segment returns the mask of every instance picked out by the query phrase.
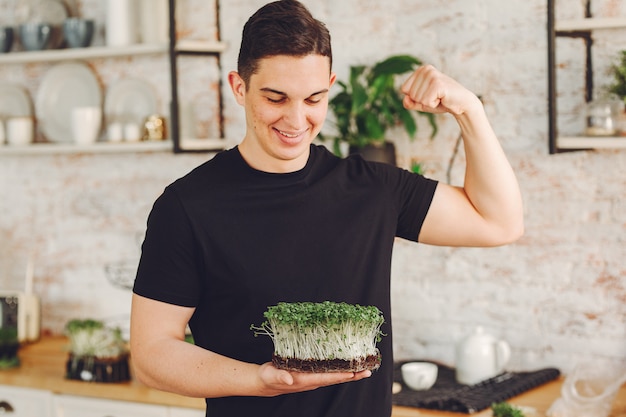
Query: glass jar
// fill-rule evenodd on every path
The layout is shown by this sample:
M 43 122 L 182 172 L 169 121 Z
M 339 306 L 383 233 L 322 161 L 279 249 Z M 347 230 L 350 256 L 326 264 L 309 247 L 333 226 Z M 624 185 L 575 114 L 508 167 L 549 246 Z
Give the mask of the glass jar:
M 603 98 L 588 102 L 586 110 L 586 135 L 591 136 L 616 136 L 618 132 L 618 121 L 621 110 L 621 102 L 611 98 Z

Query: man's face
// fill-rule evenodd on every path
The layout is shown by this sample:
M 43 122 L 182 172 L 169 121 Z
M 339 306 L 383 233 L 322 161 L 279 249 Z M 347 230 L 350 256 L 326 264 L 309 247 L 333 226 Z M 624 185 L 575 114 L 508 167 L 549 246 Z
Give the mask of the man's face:
M 239 148 L 244 158 L 255 169 L 270 172 L 293 172 L 304 167 L 308 159 L 310 145 L 321 129 L 327 113 L 329 89 L 335 80 L 335 74 L 331 74 L 329 58 L 319 55 L 310 55 L 298 57 L 280 55 L 262 59 L 259 63 L 258 71 L 252 75 L 248 86 L 244 85 L 240 77 L 235 73 L 229 74 L 229 80 L 238 103 L 245 107 L 247 128 L 246 135 Z

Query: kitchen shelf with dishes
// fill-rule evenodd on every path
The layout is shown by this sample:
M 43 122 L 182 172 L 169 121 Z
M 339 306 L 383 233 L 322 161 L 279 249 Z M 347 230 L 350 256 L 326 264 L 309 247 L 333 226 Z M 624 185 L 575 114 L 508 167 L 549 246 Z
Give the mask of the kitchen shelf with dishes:
M 79 65 L 80 61 L 98 58 L 111 58 L 129 56 L 160 54 L 165 54 L 168 50 L 168 44 L 138 44 L 126 46 L 116 47 L 101 46 L 54 50 L 15 52 L 8 54 L 0 55 L 0 64 L 19 64 L 43 62 L 54 62 L 77 61 L 72 65 Z M 172 139 L 161 141 L 118 142 L 98 142 L 91 144 L 83 144 L 63 143 L 64 138 L 60 138 L 61 143 L 35 143 L 19 146 L 0 146 L 0 155 L 5 154 L 12 155 L 90 153 L 154 152 L 172 151 L 173 146 Z M 137 92 L 145 97 L 138 97 L 139 103 L 126 103 L 118 104 L 125 108 L 145 107 L 147 102 L 155 102 L 146 86 L 139 80 L 121 80 L 118 84 L 111 87 L 119 92 L 112 92 L 113 96 L 125 95 L 127 98 L 136 88 Z M 176 50 L 182 53 L 204 53 L 215 54 L 223 52 L 226 48 L 226 43 L 213 41 L 181 40 L 176 44 Z M 208 149 L 218 150 L 224 148 L 225 139 L 200 139 L 180 138 L 181 146 L 192 151 L 202 151 Z M 10 86 L 0 86 L 0 90 L 4 90 Z M 21 101 L 27 102 L 31 99 L 26 98 Z M 16 94 L 13 88 L 11 93 Z
M 587 103 L 591 106 L 594 93 L 593 78 L 592 50 L 593 40 L 592 36 L 595 31 L 606 30 L 619 30 L 626 29 L 626 17 L 591 17 L 591 0 L 587 0 L 584 4 L 585 8 L 585 17 L 578 19 L 556 20 L 555 0 L 548 0 L 547 16 L 548 24 L 548 99 L 549 121 L 549 150 L 551 154 L 569 150 L 600 149 L 626 149 L 626 131 L 619 127 L 615 128 L 612 126 L 611 132 L 603 132 L 597 135 L 586 134 L 576 135 L 560 135 L 558 131 L 557 91 L 556 85 L 557 81 L 556 42 L 557 37 L 580 38 L 584 40 L 586 57 L 585 90 Z M 619 111 L 624 112 L 623 104 Z M 609 123 L 617 123 L 617 120 L 613 120 Z M 590 123 L 589 116 L 585 123 Z
M 0 54 L 0 65 L 51 63 L 32 98 L 26 88 L 16 83 L 0 82 L 0 115 L 4 115 L 4 119 L 0 118 L 0 155 L 144 152 L 172 151 L 177 152 L 208 152 L 222 150 L 227 142 L 224 138 L 221 81 L 217 92 L 219 133 L 217 138 L 203 138 L 181 137 L 180 127 L 176 61 L 179 56 L 208 56 L 216 58 L 219 70 L 221 54 L 228 46 L 219 40 L 176 39 L 175 0 L 162 0 L 161 6 L 165 4 L 169 30 L 165 37 L 158 35 L 159 41 L 133 42 L 112 45 L 108 37 L 106 46 L 92 45 L 88 42 L 63 49 L 58 46 L 27 48 L 25 42 L 17 51 L 10 51 L 10 47 Z M 88 61 L 95 59 L 108 59 L 160 55 L 169 60 L 171 96 L 161 98 L 170 103 L 165 115 L 159 111 L 158 96 L 148 81 L 138 77 L 127 77 L 108 84 L 103 92 L 96 69 Z M 87 126 L 77 130 L 89 117 L 99 121 L 100 127 Z M 149 130 L 150 119 L 158 121 L 159 130 Z M 51 0 L 59 12 L 59 1 Z M 144 2 L 144 7 L 153 7 L 152 2 Z M 90 132 L 86 135 L 75 133 L 79 130 Z M 216 0 L 216 14 L 220 11 Z M 74 114 L 81 111 L 81 117 Z

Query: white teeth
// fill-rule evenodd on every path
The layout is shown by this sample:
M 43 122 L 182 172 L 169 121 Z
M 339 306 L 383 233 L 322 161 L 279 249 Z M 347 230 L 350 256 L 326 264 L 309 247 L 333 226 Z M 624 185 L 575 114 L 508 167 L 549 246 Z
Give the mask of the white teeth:
M 278 130 L 281 135 L 291 138 L 294 138 L 298 136 L 298 134 L 290 134 L 286 132 L 279 130 Z

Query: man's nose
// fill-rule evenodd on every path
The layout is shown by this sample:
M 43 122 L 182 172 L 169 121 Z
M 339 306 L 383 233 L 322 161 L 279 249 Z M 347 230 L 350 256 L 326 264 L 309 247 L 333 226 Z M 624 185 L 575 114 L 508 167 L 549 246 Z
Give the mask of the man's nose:
M 306 109 L 303 103 L 291 103 L 286 110 L 285 119 L 294 129 L 298 129 L 303 127 L 305 123 L 306 119 Z

